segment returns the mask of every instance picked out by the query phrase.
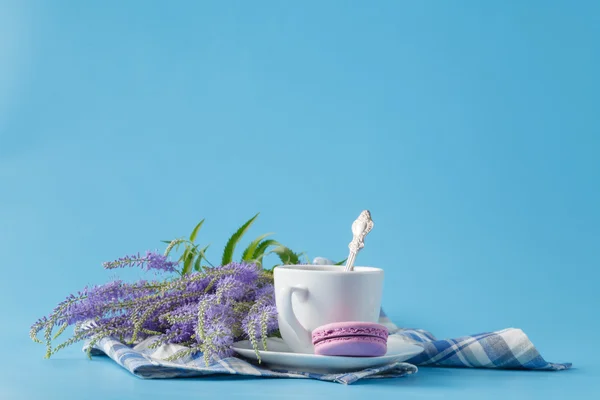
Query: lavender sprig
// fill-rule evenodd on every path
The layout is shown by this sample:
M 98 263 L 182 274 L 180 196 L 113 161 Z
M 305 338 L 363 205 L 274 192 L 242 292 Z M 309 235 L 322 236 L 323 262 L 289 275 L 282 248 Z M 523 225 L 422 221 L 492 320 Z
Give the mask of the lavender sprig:
M 52 313 L 33 324 L 30 334 L 33 340 L 45 344 L 47 357 L 68 346 L 83 340 L 88 340 L 88 350 L 103 337 L 114 337 L 130 345 L 151 336 L 156 336 L 153 346 L 168 343 L 176 343 L 188 346 L 189 350 L 174 357 L 185 356 L 201 350 L 207 363 L 216 358 L 232 356 L 231 345 L 238 340 L 249 338 L 255 343 L 277 330 L 272 275 L 252 263 L 231 263 L 226 265 L 211 268 L 207 267 L 202 272 L 183 275 L 160 281 L 138 281 L 130 284 L 117 279 L 102 285 L 86 287 L 76 294 L 70 295 L 54 309 Z M 121 258 L 110 266 L 138 265 L 151 263 L 151 258 L 135 256 Z M 72 337 L 55 347 L 51 344 L 69 325 L 75 325 L 76 329 Z M 88 321 L 95 321 L 90 328 L 84 330 L 80 327 Z M 39 331 L 45 331 L 43 340 L 36 338 Z M 52 334 L 55 326 L 59 326 L 57 334 Z
M 103 267 L 106 269 L 112 269 L 130 267 L 135 267 L 147 270 L 148 271 L 153 270 L 167 272 L 176 272 L 178 264 L 177 262 L 169 261 L 166 255 L 155 252 L 147 251 L 146 255 L 142 256 L 138 253 L 134 255 L 130 255 L 117 259 L 118 260 L 103 263 Z

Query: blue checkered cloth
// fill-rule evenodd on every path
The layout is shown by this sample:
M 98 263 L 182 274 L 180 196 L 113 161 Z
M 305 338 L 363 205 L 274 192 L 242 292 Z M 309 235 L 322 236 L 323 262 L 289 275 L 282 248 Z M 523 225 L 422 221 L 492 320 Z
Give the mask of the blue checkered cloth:
M 111 337 L 104 338 L 94 345 L 91 353 L 95 355 L 105 354 L 136 376 L 143 378 L 171 378 L 194 377 L 219 374 L 241 375 L 272 378 L 304 378 L 350 384 L 362 379 L 403 377 L 417 372 L 416 365 L 429 366 L 519 369 L 554 371 L 568 369 L 572 364 L 547 363 L 542 357 L 524 333 L 518 329 L 505 329 L 500 331 L 480 334 L 453 339 L 439 340 L 426 330 L 400 328 L 390 321 L 382 309 L 379 322 L 387 327 L 390 334 L 403 341 L 424 347 L 424 351 L 406 362 L 396 362 L 385 366 L 347 373 L 331 374 L 320 374 L 304 371 L 293 371 L 275 370 L 234 357 L 218 359 L 207 367 L 201 354 L 173 362 L 163 360 L 182 348 L 177 345 L 164 345 L 155 349 L 148 347 L 152 342 L 152 337 L 133 347 L 126 345 Z
M 408 360 L 407 363 L 422 366 L 457 367 L 508 369 L 537 370 L 555 371 L 569 369 L 572 363 L 550 363 L 544 360 L 533 344 L 522 330 L 513 328 L 461 337 L 454 339 L 436 339 L 430 332 L 420 329 L 409 329 L 399 328 L 391 322 L 382 310 L 380 316 L 380 322 L 388 327 L 390 335 L 396 335 L 411 343 L 417 344 L 424 347 L 424 351 L 418 355 Z

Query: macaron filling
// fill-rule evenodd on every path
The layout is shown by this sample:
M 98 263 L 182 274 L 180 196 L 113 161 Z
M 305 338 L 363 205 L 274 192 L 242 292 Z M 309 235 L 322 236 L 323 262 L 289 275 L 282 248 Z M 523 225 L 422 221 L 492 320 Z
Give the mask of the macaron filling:
M 386 327 L 375 323 L 349 321 L 351 322 L 346 322 L 334 323 L 322 326 L 313 331 L 312 340 L 315 350 L 315 354 L 321 355 L 338 356 L 370 357 L 386 355 L 387 349 L 387 345 L 388 331 Z
M 388 334 L 387 330 L 383 330 L 379 328 L 346 328 L 342 329 L 331 329 L 316 331 L 313 333 L 312 340 L 314 345 L 322 341 L 335 338 L 354 337 L 372 337 L 379 338 L 385 341 L 387 340 Z
M 375 342 L 376 343 L 386 343 L 385 339 L 376 336 L 356 335 L 358 336 L 345 337 L 347 336 L 342 336 L 327 338 L 321 340 L 313 343 L 315 345 L 334 342 L 353 341 Z

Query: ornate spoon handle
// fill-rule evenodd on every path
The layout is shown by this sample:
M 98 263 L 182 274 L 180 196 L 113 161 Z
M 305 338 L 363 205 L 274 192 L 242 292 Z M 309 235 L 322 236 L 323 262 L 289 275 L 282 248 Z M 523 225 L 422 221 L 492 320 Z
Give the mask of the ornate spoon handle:
M 364 246 L 364 240 L 366 236 L 373 228 L 374 224 L 371 218 L 371 214 L 368 210 L 364 210 L 354 222 L 352 225 L 353 240 L 348 245 L 350 251 L 345 268 L 345 271 L 352 271 L 353 269 L 355 260 L 358 253 Z

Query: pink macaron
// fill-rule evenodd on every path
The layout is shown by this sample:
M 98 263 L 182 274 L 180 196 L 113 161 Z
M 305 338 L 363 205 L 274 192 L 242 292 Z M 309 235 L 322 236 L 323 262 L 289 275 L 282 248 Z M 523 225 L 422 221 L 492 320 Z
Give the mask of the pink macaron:
M 312 338 L 315 354 L 319 355 L 336 356 L 373 357 L 386 355 L 387 349 L 388 329 L 381 324 L 366 322 L 349 321 L 332 323 L 321 326 L 313 331 Z

